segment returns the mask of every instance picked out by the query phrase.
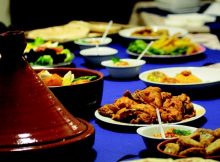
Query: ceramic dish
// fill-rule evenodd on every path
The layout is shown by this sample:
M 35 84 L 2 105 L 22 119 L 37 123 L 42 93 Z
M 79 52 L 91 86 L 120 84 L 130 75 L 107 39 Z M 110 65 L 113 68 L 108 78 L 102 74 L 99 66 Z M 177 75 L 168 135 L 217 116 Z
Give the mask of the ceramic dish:
M 165 155 L 170 158 L 187 158 L 187 156 L 181 155 L 177 155 L 169 153 L 164 152 L 165 145 L 169 143 L 176 143 L 178 139 L 177 138 L 175 139 L 170 139 L 160 142 L 157 146 L 157 150 L 164 155 Z M 210 159 L 218 159 L 218 160 L 220 159 L 220 155 L 215 155 L 211 156 L 206 156 L 203 158 Z M 197 157 L 202 156 L 197 153 L 196 157 L 197 155 Z
M 102 115 L 101 116 L 99 112 L 98 111 L 97 109 L 95 112 L 95 116 L 97 119 L 106 123 L 113 124 L 113 125 L 128 126 L 134 127 L 147 126 L 154 125 L 152 124 L 134 124 L 122 122 L 114 120 L 108 117 L 106 117 Z M 179 122 L 171 123 L 174 124 L 181 124 L 193 121 L 198 119 L 202 117 L 206 112 L 205 108 L 197 104 L 193 104 L 196 112 L 196 116 L 183 120 Z
M 107 68 L 108 71 L 110 75 L 114 78 L 121 78 L 119 79 L 128 78 L 132 78 L 138 76 L 138 75 L 140 71 L 141 66 L 145 64 L 147 62 L 143 60 L 131 59 L 121 59 L 119 60 L 128 63 L 128 65 L 124 65 L 122 66 L 117 65 L 111 60 L 109 60 L 101 62 L 101 66 L 102 65 Z
M 126 29 L 121 30 L 120 29 L 119 34 L 121 37 L 133 40 L 139 39 L 146 40 L 155 40 L 160 38 L 160 36 L 132 36 L 131 34 L 134 32 L 145 28 L 147 26 L 137 26 L 139 27 L 134 27 Z M 188 32 L 188 31 L 182 28 L 173 27 L 161 26 L 150 26 L 150 29 L 151 27 L 153 31 L 164 29 L 167 29 L 168 31 L 169 35 L 173 35 L 178 33 L 180 37 L 185 36 Z
M 104 38 L 101 42 L 102 37 L 101 39 L 101 37 L 97 37 L 93 38 L 85 38 L 79 39 L 74 41 L 75 44 L 79 45 L 79 46 L 81 50 L 84 49 L 94 47 L 96 47 L 96 45 L 103 46 L 107 45 L 112 42 L 112 39 L 109 37 Z
M 84 49 L 80 51 L 80 55 L 84 56 L 85 62 L 92 64 L 92 65 L 101 66 L 101 63 L 102 61 L 111 60 L 118 52 L 119 51 L 113 48 L 107 47 L 94 47 L 90 48 Z
M 165 124 L 163 124 L 163 129 L 165 133 L 166 136 L 167 134 L 166 138 L 162 138 L 160 135 L 160 129 L 159 125 L 145 126 L 147 127 L 140 127 L 137 129 L 137 133 L 141 136 L 145 144 L 148 149 L 151 148 L 155 150 L 157 145 L 158 144 L 163 141 L 167 139 L 173 139 L 178 137 L 179 136 L 189 135 L 193 133 L 197 128 L 183 125 Z M 172 133 L 174 134 L 171 134 Z
M 162 87 L 179 88 L 202 88 L 218 85 L 220 84 L 220 69 L 215 68 L 201 67 L 172 67 L 170 68 L 162 68 L 150 70 L 143 72 L 139 75 L 140 80 L 141 80 L 147 85 L 154 85 Z M 162 83 L 149 81 L 147 78 L 148 74 L 155 71 L 159 71 L 162 72 L 171 77 L 174 77 L 176 74 L 181 72 L 183 71 L 186 70 L 191 71 L 192 75 L 193 74 L 202 80 L 202 82 L 198 83 Z
M 152 53 L 148 55 L 144 55 L 143 58 L 151 58 L 164 59 L 179 58 L 183 58 L 195 56 L 203 54 L 205 51 L 206 50 L 205 47 L 201 46 L 200 45 L 200 50 L 197 52 L 186 55 L 160 55 L 152 54 Z M 140 54 L 133 52 L 132 52 L 128 50 L 126 50 L 127 53 L 132 56 L 139 56 Z
M 75 116 L 87 119 L 94 116 L 94 113 L 96 109 L 100 106 L 102 100 L 103 88 L 103 74 L 100 72 L 95 70 L 82 68 L 64 68 L 58 67 L 56 68 L 48 68 L 36 69 L 34 68 L 36 73 L 38 73 L 42 71 L 42 70 L 46 70 L 50 73 L 53 74 L 57 74 L 62 77 L 70 71 L 74 74 L 74 78 L 79 80 L 80 77 L 91 76 L 96 76 L 96 78 L 88 82 L 81 82 L 81 84 L 75 84 L 64 86 L 48 86 L 49 88 L 54 94 L 62 103 L 67 109 L 67 110 Z M 52 82 L 56 83 L 55 78 L 55 77 L 48 83 Z M 45 74 L 44 77 L 46 76 Z

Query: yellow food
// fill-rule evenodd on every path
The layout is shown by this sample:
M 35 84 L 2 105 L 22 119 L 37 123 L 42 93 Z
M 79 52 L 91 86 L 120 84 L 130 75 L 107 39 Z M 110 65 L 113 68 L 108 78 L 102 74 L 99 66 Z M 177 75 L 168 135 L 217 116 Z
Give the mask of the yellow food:
M 202 80 L 193 74 L 192 73 L 192 72 L 188 70 L 185 70 L 181 72 L 175 75 L 177 76 L 173 77 L 168 76 L 164 73 L 160 71 L 155 71 L 147 75 L 147 80 L 154 82 L 167 83 L 201 83 L 202 81 Z

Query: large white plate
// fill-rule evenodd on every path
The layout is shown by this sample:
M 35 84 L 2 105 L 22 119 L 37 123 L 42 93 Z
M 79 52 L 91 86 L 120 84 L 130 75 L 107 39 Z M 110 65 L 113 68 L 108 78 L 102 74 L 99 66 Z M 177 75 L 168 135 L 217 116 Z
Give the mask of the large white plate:
M 145 71 L 139 74 L 139 79 L 141 80 L 148 85 L 160 86 L 176 88 L 180 87 L 183 88 L 203 88 L 212 86 L 216 85 L 220 85 L 220 69 L 207 67 L 171 67 L 169 68 L 162 68 Z M 150 81 L 147 79 L 147 75 L 152 72 L 154 71 L 158 71 L 162 72 L 171 77 L 174 77 L 176 74 L 181 72 L 185 70 L 188 70 L 192 72 L 192 74 L 193 74 L 202 80 L 202 82 L 200 83 L 189 83 L 185 84 L 181 83 L 159 83 Z
M 196 55 L 200 55 L 204 53 L 206 49 L 204 48 L 206 47 L 200 46 L 200 50 L 197 52 L 189 54 L 185 55 L 187 54 L 181 55 L 152 55 L 154 54 L 148 55 L 144 55 L 143 58 L 167 58 L 165 59 L 174 58 L 180 58 L 191 57 Z M 139 56 L 140 54 L 132 52 L 131 52 L 128 50 L 126 50 L 127 53 L 132 56 Z
M 99 113 L 97 109 L 95 112 L 95 117 L 101 121 L 111 124 L 125 126 L 135 126 L 137 127 L 144 126 L 155 125 L 153 124 L 134 124 L 122 122 L 114 120 L 108 117 L 103 116 L 100 114 Z M 202 117 L 206 112 L 205 108 L 197 104 L 195 104 L 193 103 L 195 111 L 196 111 L 196 116 L 180 121 L 181 122 L 169 123 L 170 124 L 181 124 L 193 121 Z
M 124 29 L 119 31 L 119 35 L 122 37 L 134 40 L 136 39 L 149 40 L 155 40 L 160 38 L 160 36 L 144 36 L 146 37 L 140 36 L 131 36 L 132 33 L 139 30 L 143 29 L 147 26 L 136 26 L 138 27 L 127 28 L 129 29 Z M 150 26 L 150 28 L 151 28 L 155 31 L 159 29 L 167 29 L 169 33 L 169 35 L 173 35 L 179 33 L 179 35 L 177 35 L 181 37 L 186 35 L 187 33 L 188 35 L 188 31 L 182 28 L 175 27 L 161 26 Z

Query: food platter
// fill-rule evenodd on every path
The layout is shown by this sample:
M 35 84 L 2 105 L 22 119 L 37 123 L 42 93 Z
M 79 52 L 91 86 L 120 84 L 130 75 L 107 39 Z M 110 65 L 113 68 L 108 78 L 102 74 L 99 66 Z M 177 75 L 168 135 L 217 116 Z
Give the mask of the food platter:
M 132 36 L 132 34 L 133 32 L 141 30 L 145 28 L 147 26 L 138 26 L 136 27 L 129 28 L 121 30 L 120 30 L 118 34 L 122 37 L 125 38 L 133 40 L 137 39 L 148 40 L 156 40 L 160 38 L 160 36 Z M 165 29 L 166 31 L 167 29 L 170 36 L 174 35 L 178 33 L 178 36 L 181 37 L 186 36 L 184 35 L 188 34 L 188 31 L 182 28 L 175 27 L 161 26 L 150 26 L 150 27 L 153 31 Z
M 172 67 L 168 68 L 161 68 L 145 71 L 139 74 L 139 78 L 147 85 L 157 86 L 171 88 L 176 88 L 186 89 L 203 88 L 215 86 L 220 84 L 220 69 L 215 68 L 203 67 Z M 176 74 L 181 72 L 183 71 L 186 70 L 191 71 L 192 75 L 193 74 L 202 80 L 202 82 L 198 83 L 167 83 L 153 82 L 148 80 L 147 77 L 148 74 L 155 71 L 159 71 L 164 73 L 169 76 L 174 77 Z
M 150 58 L 161 59 L 165 59 L 180 58 L 186 58 L 195 56 L 200 55 L 201 55 L 205 52 L 206 48 L 205 47 L 200 45 L 199 51 L 194 53 L 189 54 L 185 55 L 187 54 L 181 55 L 156 55 L 151 53 L 147 55 L 146 54 L 142 57 L 145 58 Z M 133 52 L 132 52 L 128 50 L 125 51 L 129 54 L 127 55 L 136 56 L 138 57 L 140 54 Z
M 103 122 L 115 125 L 125 126 L 138 127 L 145 126 L 154 125 L 152 124 L 134 124 L 122 122 L 114 120 L 108 117 L 106 117 L 102 115 L 101 116 L 99 112 L 98 111 L 97 109 L 95 112 L 95 117 L 99 120 Z M 196 113 L 196 116 L 180 121 L 181 122 L 169 123 L 170 124 L 181 124 L 193 121 L 202 117 L 206 112 L 205 108 L 200 105 L 193 103 Z

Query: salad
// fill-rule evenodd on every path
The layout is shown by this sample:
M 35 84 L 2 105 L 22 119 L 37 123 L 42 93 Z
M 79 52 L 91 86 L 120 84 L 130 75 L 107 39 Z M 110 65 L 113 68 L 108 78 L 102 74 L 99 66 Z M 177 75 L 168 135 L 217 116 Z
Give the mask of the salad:
M 170 37 L 166 36 L 161 36 L 161 38 L 153 42 L 152 46 L 151 46 L 146 54 L 147 55 L 169 55 L 173 56 L 180 55 L 189 55 L 200 51 L 201 49 L 200 45 L 191 41 L 188 37 L 180 38 L 175 35 Z M 134 40 L 136 41 L 131 42 L 128 47 L 127 50 L 138 54 L 142 53 L 147 46 L 149 44 L 142 40 Z
M 28 42 L 24 52 L 24 56 L 30 64 L 32 66 L 36 65 L 41 66 L 50 66 L 66 64 L 70 64 L 74 58 L 74 54 L 68 49 L 65 48 L 57 42 L 48 41 L 44 41 L 43 39 L 38 37 L 32 42 Z

